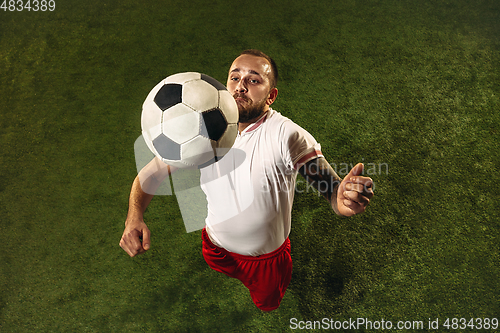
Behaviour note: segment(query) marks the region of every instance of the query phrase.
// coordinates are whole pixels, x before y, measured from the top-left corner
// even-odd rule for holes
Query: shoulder
[[[284,122],[288,121],[292,121],[290,119],[284,116],[279,112],[271,108],[270,108],[267,115],[266,119],[265,124],[270,128],[278,126]]]
[[[280,155],[290,169],[296,168],[306,162],[316,157],[322,156],[320,145],[310,133],[290,119],[273,110],[273,112],[269,114],[268,125],[270,129],[269,133],[273,133],[267,137],[271,141],[277,140],[277,147]]]
[[[285,141],[288,145],[292,145],[296,141],[305,141],[311,144],[316,144],[315,138],[305,129],[299,125],[289,118],[282,115],[278,112],[273,110],[274,111],[270,119],[273,119],[273,124],[275,128],[278,132],[277,134],[281,141]]]
[[[308,132],[289,118],[283,115],[274,109],[270,109],[269,114],[267,118],[265,123],[267,130],[276,132],[279,136],[284,137],[296,136],[304,133],[308,133]]]

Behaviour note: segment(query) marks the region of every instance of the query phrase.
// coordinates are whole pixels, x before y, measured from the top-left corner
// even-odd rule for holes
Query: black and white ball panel
[[[183,83],[182,99],[182,103],[187,105],[196,111],[201,112],[213,109],[219,106],[219,95],[217,89],[213,86],[207,82],[202,80],[194,80]]]
[[[222,110],[228,124],[234,124],[238,123],[239,117],[239,116],[238,112],[234,112],[231,112],[236,105],[236,111],[237,111],[237,108],[236,103],[233,97],[230,92],[225,89],[226,90],[223,90],[219,91],[219,108]]]
[[[182,103],[183,86],[179,84],[164,84],[158,91],[154,97],[154,101],[158,106],[163,111],[179,103]]]
[[[215,79],[207,75],[203,74],[201,74],[201,79],[209,83],[213,86],[219,91],[227,90],[226,89],[226,87],[221,83]]]
[[[164,111],[162,119],[162,132],[176,142],[180,144],[188,141],[201,132],[201,114],[182,103],[180,103]]]
[[[237,134],[238,113],[236,104],[232,96],[220,82],[204,74],[189,72],[176,74],[168,77],[153,88],[144,102],[141,120],[144,139],[151,151],[165,162],[178,167],[200,166],[209,164],[221,158],[232,146]]]
[[[173,141],[166,136],[162,133],[152,141],[153,146],[157,153],[165,159],[172,160],[181,160],[181,145]]]
[[[219,108],[215,108],[211,110],[202,113],[202,118],[203,122],[200,134],[214,141],[218,141],[222,137],[225,132],[227,128],[227,123],[225,118]]]

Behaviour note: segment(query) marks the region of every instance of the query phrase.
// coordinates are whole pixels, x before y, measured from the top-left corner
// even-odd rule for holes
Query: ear
[[[278,95],[278,89],[276,88],[272,88],[267,98],[266,103],[269,106],[274,103]]]

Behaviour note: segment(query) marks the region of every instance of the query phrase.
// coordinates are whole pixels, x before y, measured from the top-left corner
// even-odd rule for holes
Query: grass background
[[[54,12],[0,12],[0,322],[0,332],[290,332],[290,317],[305,320],[364,318],[371,320],[422,320],[427,327],[428,319],[500,317],[499,175],[500,3],[496,0],[408,0],[284,1],[280,0],[237,3],[222,0],[202,1],[57,1]],[[153,234],[152,249],[145,255],[131,259],[119,248],[131,182],[136,175],[133,145],[140,132],[140,109],[149,90],[164,77],[182,71],[200,71],[225,82],[229,64],[245,48],[259,48],[274,57],[280,69],[279,95],[275,108],[311,132],[321,144],[326,158],[337,165],[362,162],[389,166],[373,175],[377,192],[366,214],[348,219],[337,218],[315,192],[296,194],[291,237],[294,268],[292,282],[279,310],[264,314],[254,307],[246,289],[239,282],[212,271],[201,257],[200,231],[186,234],[175,196],[156,197],[144,216]]]

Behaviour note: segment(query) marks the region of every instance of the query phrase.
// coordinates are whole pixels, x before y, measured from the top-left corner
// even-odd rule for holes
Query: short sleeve
[[[286,167],[291,170],[298,170],[301,166],[309,161],[322,156],[321,147],[319,143],[315,140],[313,136],[304,129],[290,120],[283,122],[280,134],[282,135],[281,142],[281,154]]]

